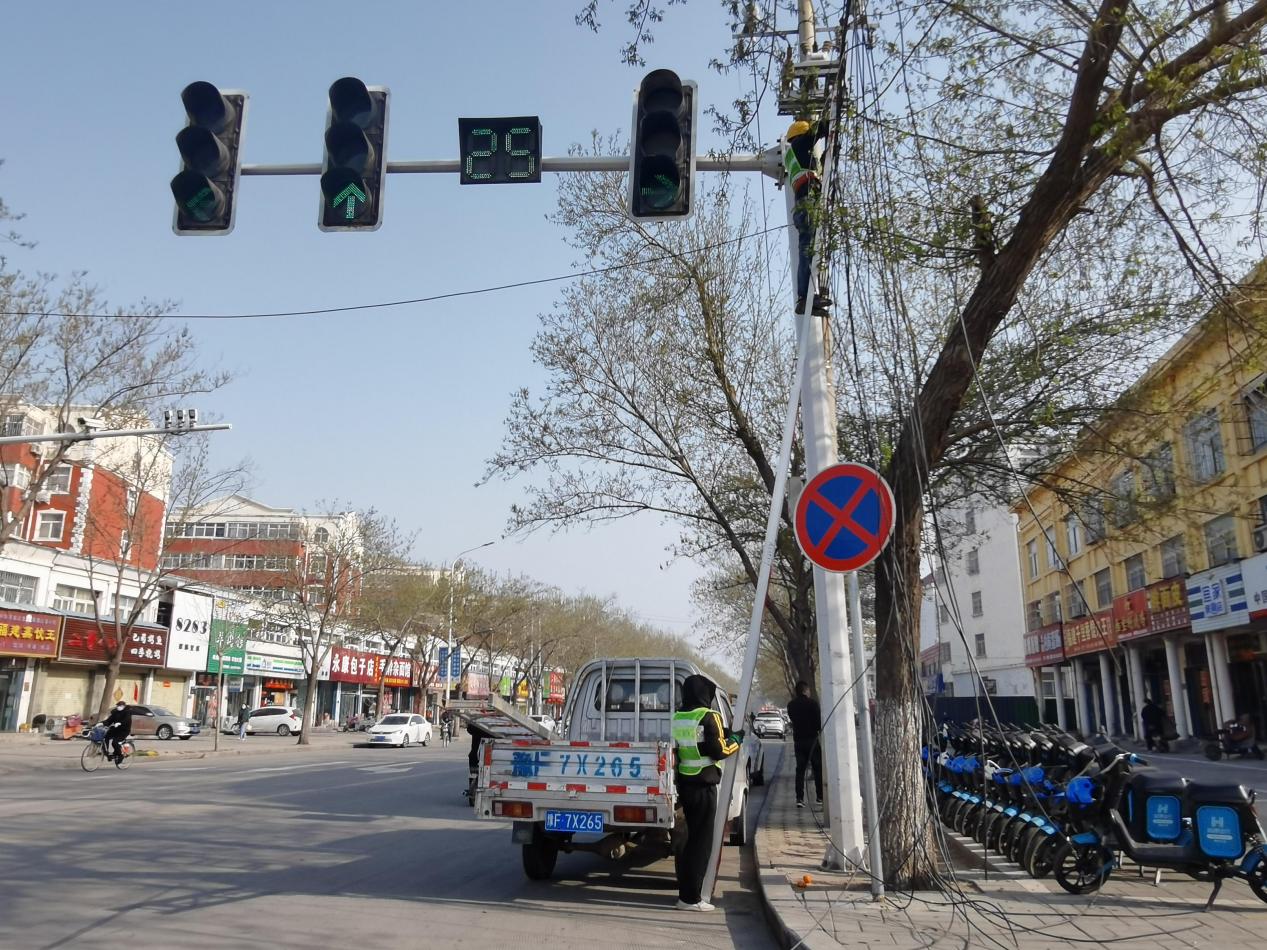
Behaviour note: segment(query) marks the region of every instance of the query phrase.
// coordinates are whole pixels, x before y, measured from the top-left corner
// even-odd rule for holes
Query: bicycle
[[[87,772],[95,772],[105,761],[113,761],[117,769],[123,770],[130,766],[134,748],[130,738],[122,741],[122,758],[116,761],[112,760],[106,730],[97,725],[88,733],[86,746],[81,754],[81,768]]]

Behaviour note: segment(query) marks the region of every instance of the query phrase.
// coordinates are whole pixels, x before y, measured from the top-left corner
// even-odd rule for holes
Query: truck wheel
[[[538,840],[522,846],[522,857],[524,870],[527,877],[532,880],[548,880],[552,874],[558,857],[558,846],[555,842],[547,840]]]
[[[747,825],[748,811],[748,796],[745,790],[739,815],[732,820],[729,838],[729,845],[737,847],[742,847],[748,843]]]

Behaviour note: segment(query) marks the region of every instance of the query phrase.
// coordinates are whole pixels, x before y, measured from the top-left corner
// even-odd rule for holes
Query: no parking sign
[[[815,564],[831,572],[854,571],[872,562],[888,543],[893,529],[894,500],[890,488],[878,472],[868,466],[857,463],[843,463],[826,468],[806,485],[797,503],[794,521],[796,539],[803,552]]]

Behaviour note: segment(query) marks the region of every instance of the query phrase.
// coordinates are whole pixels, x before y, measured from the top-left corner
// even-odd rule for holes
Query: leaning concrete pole
[[[847,862],[860,866],[864,853],[863,822],[857,763],[858,759],[853,706],[846,694],[853,685],[846,592],[843,577],[817,566],[813,568],[820,677],[820,700],[824,721],[821,741],[825,775],[824,797],[830,838],[823,863],[827,868],[844,868]],[[798,331],[808,332],[801,413],[808,481],[838,461],[835,402],[830,369],[830,320],[824,316],[797,320]],[[812,0],[799,0],[799,60],[804,63],[816,47],[816,32]],[[804,307],[812,309],[822,262],[821,223]],[[792,220],[796,198],[790,185],[785,187],[791,262],[797,261],[797,232]],[[824,178],[821,195],[826,196],[830,181]],[[830,176],[830,162],[824,161],[826,176]]]

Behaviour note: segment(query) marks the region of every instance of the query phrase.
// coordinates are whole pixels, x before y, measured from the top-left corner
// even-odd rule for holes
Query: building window
[[[947,642],[939,644],[939,662],[944,664],[951,662],[951,645]]]
[[[1045,618],[1047,623],[1057,623],[1061,622],[1063,618],[1061,596],[1059,592],[1053,592],[1047,595],[1046,602]]]
[[[1267,378],[1246,393],[1244,397],[1248,421],[1252,452],[1256,452],[1267,444]]]
[[[979,617],[983,615],[982,591],[975,591],[971,593],[972,616]]]
[[[965,512],[964,521],[965,533],[972,534],[976,533],[975,509],[970,507]]]
[[[121,532],[119,549],[120,553],[120,559],[125,561],[129,558],[131,550],[131,545],[130,534],[126,529]]]
[[[1127,591],[1133,591],[1138,590],[1146,586],[1147,582],[1144,555],[1141,553],[1126,559],[1124,563],[1127,583]]]
[[[1128,470],[1121,473],[1112,483],[1113,505],[1113,523],[1115,527],[1123,527],[1134,521],[1136,517],[1135,500],[1135,475],[1133,471]]]
[[[1206,522],[1204,529],[1209,568],[1225,564],[1238,558],[1235,515],[1226,514]]]
[[[1185,538],[1181,533],[1163,542],[1160,547],[1163,579],[1187,574]]]
[[[114,599],[115,603],[114,610],[114,617],[124,619],[129,617],[137,602],[137,598],[133,596],[123,595],[116,595]]]
[[[1076,515],[1071,512],[1064,520],[1067,550],[1070,557],[1077,555],[1081,550],[1081,526]]]
[[[309,563],[309,575],[324,575],[327,568],[327,556],[323,554],[310,556]]]
[[[1051,531],[1044,529],[1044,537],[1046,545],[1047,564],[1049,569],[1058,569],[1063,567],[1063,563],[1058,554],[1054,541],[1054,535]]]
[[[1036,541],[1032,540],[1027,543],[1027,555],[1029,566],[1029,574],[1031,579],[1037,578],[1039,573],[1038,547]]]
[[[3,465],[3,486],[12,487],[24,490],[29,488],[31,471],[24,466],[16,464]]]
[[[313,538],[314,542],[320,544],[324,544],[329,542],[329,531],[323,527],[319,527],[314,531]]]
[[[970,575],[976,575],[980,573],[979,560],[979,549],[973,548],[967,552],[967,573]]]
[[[135,516],[139,495],[138,489],[136,487],[129,485],[126,490],[126,511],[129,517]]]
[[[1174,458],[1173,446],[1169,443],[1163,443],[1151,455],[1143,460],[1145,477],[1147,481],[1147,489],[1151,498],[1156,501],[1164,501],[1174,497],[1175,491]]]
[[[96,601],[95,592],[90,590],[62,584],[58,584],[55,588],[53,603],[53,608],[60,611],[83,614],[94,614]]]
[[[984,633],[979,633],[975,635],[975,656],[978,658],[983,658],[987,656],[986,647],[986,638]]]
[[[950,620],[950,615],[948,607],[945,603],[944,604],[939,605],[939,624],[947,624]]]
[[[64,528],[65,512],[59,511],[41,511],[39,515],[36,530],[36,540],[53,541],[61,541]]]
[[[43,434],[43,427],[32,418],[21,414],[5,414],[3,421],[3,436],[30,436]]]
[[[0,600],[12,604],[34,604],[37,578],[6,571],[0,571]]]
[[[1027,604],[1026,617],[1027,630],[1032,631],[1037,629],[1042,626],[1041,605],[1041,601],[1032,601]]]
[[[1106,535],[1104,498],[1098,494],[1089,496],[1083,506],[1081,517],[1085,530],[1087,544],[1094,544],[1104,540]]]
[[[1066,588],[1066,596],[1067,614],[1071,619],[1087,616],[1088,610],[1084,592],[1083,581],[1079,580]]]
[[[1106,568],[1095,573],[1093,578],[1096,591],[1097,605],[1101,610],[1111,608],[1113,596],[1111,568]]]
[[[54,494],[69,494],[72,468],[69,464],[60,464],[46,478],[44,484],[44,490]]]
[[[1225,469],[1225,461],[1219,419],[1217,410],[1211,410],[1194,416],[1184,427],[1184,436],[1193,478],[1199,482],[1207,482],[1222,474]]]

